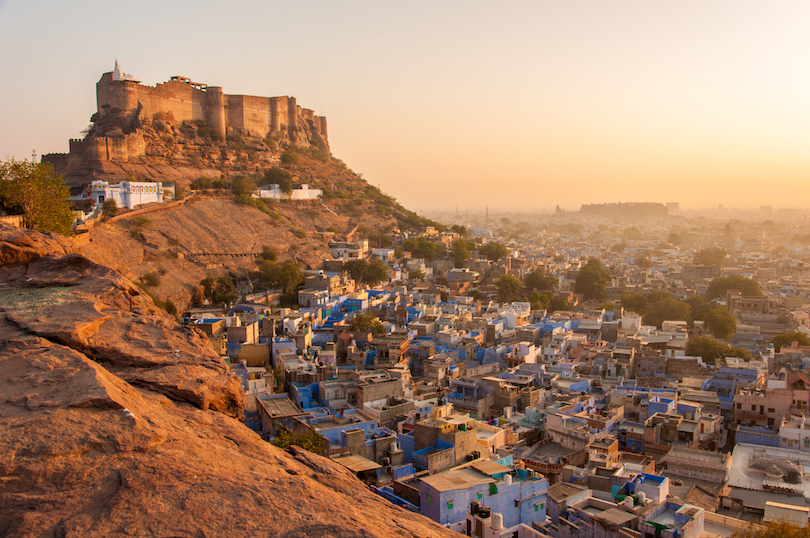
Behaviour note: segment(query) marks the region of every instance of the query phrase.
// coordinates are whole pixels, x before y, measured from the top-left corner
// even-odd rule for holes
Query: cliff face
[[[74,252],[73,244],[66,238],[0,228],[0,365],[4,374],[0,380],[0,536],[110,536],[293,536],[451,536],[455,535],[424,518],[397,508],[371,493],[347,471],[328,460],[299,450],[290,454],[264,442],[238,421],[244,401],[239,386],[199,332],[181,327],[159,313],[150,300],[121,275]]]

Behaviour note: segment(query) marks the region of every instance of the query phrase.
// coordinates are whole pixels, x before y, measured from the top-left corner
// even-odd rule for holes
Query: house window
[[[742,403],[737,403],[736,405],[738,410],[741,410],[742,405],[740,404]]]
[[[751,407],[751,411],[756,411],[756,405],[753,405],[752,403]]]
[[[774,418],[768,418],[767,421],[767,425],[769,426],[773,426],[774,424]]]
[[[767,412],[770,413],[775,413],[775,408],[768,408]]]
[[[498,493],[498,489],[497,484],[493,483],[490,483],[489,486],[489,494],[491,495],[495,495]]]
[[[453,509],[453,501],[448,501],[446,504],[447,509],[449,510]]]
[[[480,500],[483,498],[483,492],[478,492],[477,495],[477,499]]]
[[[433,502],[432,496],[431,494],[427,494],[426,499],[428,505],[432,505],[432,500]]]

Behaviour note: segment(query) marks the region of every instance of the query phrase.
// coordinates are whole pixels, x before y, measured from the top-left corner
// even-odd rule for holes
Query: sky
[[[296,96],[298,104],[327,117],[332,154],[410,209],[527,210],[579,209],[579,204],[609,202],[679,202],[683,209],[713,207],[810,207],[810,2],[787,0],[777,2],[684,0],[667,2],[600,0],[483,2],[475,1],[233,1],[0,0],[0,160],[68,151],[68,139],[80,137],[95,109],[95,82],[119,60],[123,70],[151,86],[178,74],[237,95]]]

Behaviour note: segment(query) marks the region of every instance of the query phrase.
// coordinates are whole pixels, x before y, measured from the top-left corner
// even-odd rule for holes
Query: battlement
[[[266,97],[238,94],[224,94],[221,87],[192,81],[189,77],[172,76],[169,81],[152,86],[143,85],[136,81],[114,80],[111,72],[103,74],[97,85],[97,108],[100,115],[108,114],[114,111],[130,112],[140,108],[145,116],[150,118],[159,113],[170,113],[178,122],[204,120],[222,138],[232,132],[261,137],[271,136],[303,145],[314,143],[328,152],[328,136],[326,130],[326,118],[315,115],[314,110],[298,107],[295,97],[287,96]]]
[[[66,175],[83,163],[90,161],[125,160],[147,156],[143,127],[159,114],[175,123],[205,121],[215,140],[224,140],[232,134],[264,138],[271,137],[280,143],[319,148],[325,153],[329,152],[326,118],[315,114],[314,110],[300,107],[293,96],[267,97],[224,93],[221,87],[193,81],[189,77],[173,76],[167,81],[151,86],[142,84],[131,75],[121,72],[117,62],[115,71],[103,73],[96,85],[97,111],[93,119],[95,128],[92,135],[84,139],[69,139],[69,154],[50,154],[43,157],[43,162],[51,162],[60,173]]]

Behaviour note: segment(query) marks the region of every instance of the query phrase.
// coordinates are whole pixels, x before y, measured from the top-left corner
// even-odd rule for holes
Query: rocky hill
[[[4,374],[0,380],[0,535],[11,537],[51,536],[56,537],[134,536],[189,537],[249,536],[296,537],[450,537],[456,535],[421,516],[402,510],[372,494],[346,470],[327,459],[297,449],[289,453],[264,442],[238,420],[244,400],[237,382],[200,332],[179,326],[155,307],[150,298],[120,274],[81,255],[69,238],[0,228],[0,363]]]
[[[207,275],[246,278],[256,269],[255,258],[266,247],[272,248],[282,260],[293,259],[303,268],[316,269],[330,254],[327,244],[331,238],[371,238],[377,247],[395,232],[430,223],[368,183],[330,153],[325,119],[298,105],[293,97],[260,97],[223,94],[221,88],[192,82],[180,76],[156,86],[144,86],[116,66],[115,72],[104,73],[96,86],[97,108],[82,140],[70,140],[70,153],[45,155],[42,161],[53,165],[64,177],[73,195],[80,195],[92,180],[104,180],[113,185],[125,180],[156,181],[175,186],[179,199],[191,191],[193,197],[184,204],[170,204],[147,215],[137,211],[95,224],[83,239],[82,253],[94,261],[111,266],[135,282],[151,274],[149,293],[161,301],[169,300],[181,308],[188,304],[198,282]],[[299,201],[252,200],[246,188],[281,182],[288,188],[304,185],[324,191],[321,200]]]
[[[228,184],[219,189],[203,182],[208,188],[193,192],[187,202],[142,215],[137,212],[123,214],[106,223],[98,223],[89,230],[89,240],[82,248],[83,254],[97,262],[107,264],[136,282],[144,275],[156,272],[161,275],[161,284],[149,291],[162,300],[169,299],[181,308],[189,302],[196,284],[209,273],[215,276],[226,274],[243,277],[256,269],[255,258],[265,246],[273,248],[281,259],[292,258],[303,268],[315,269],[330,256],[328,241],[333,238],[376,237],[428,222],[400,205],[351,171],[340,161],[317,151],[290,146],[281,153],[294,156],[289,164],[282,164],[283,170],[291,174],[294,184],[306,183],[325,192],[322,201],[265,201],[254,207],[241,203],[228,189]],[[254,167],[262,163],[271,168],[273,150],[260,148],[261,141],[257,142],[249,155],[267,155],[255,159]],[[258,184],[262,182],[261,167],[243,171]],[[203,177],[204,168],[197,168],[194,173]],[[240,175],[232,171],[231,179]],[[106,166],[118,166],[107,161]]]

